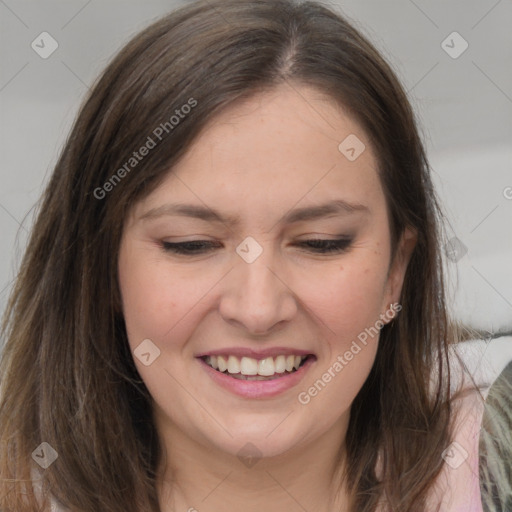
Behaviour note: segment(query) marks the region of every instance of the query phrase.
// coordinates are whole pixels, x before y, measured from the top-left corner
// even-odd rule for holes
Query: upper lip
[[[228,356],[232,355],[239,358],[244,357],[248,357],[256,359],[263,359],[269,357],[276,357],[280,355],[295,355],[304,356],[312,354],[314,353],[312,351],[302,350],[295,348],[277,347],[262,349],[253,349],[237,347],[228,348],[201,352],[195,356],[198,358],[209,356]]]

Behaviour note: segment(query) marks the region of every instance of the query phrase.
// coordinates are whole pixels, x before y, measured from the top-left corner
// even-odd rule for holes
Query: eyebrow
[[[324,204],[294,209],[286,213],[277,223],[289,224],[339,215],[348,215],[356,213],[362,213],[366,214],[370,213],[370,209],[365,205],[357,203],[350,203],[341,199],[337,199]],[[138,220],[146,220],[158,218],[164,216],[184,216],[198,219],[209,222],[221,223],[229,225],[236,225],[240,223],[240,217],[235,215],[223,215],[214,209],[199,205],[178,203],[176,204],[166,204],[148,211],[141,215]]]

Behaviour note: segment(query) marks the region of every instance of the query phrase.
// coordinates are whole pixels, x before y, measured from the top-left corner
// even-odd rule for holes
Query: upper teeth
[[[271,376],[277,373],[283,373],[294,369],[298,369],[301,363],[308,356],[290,355],[280,355],[274,358],[268,357],[264,359],[258,360],[248,357],[239,358],[233,355],[227,356],[212,356],[205,357],[205,362],[215,369],[221,372],[227,371],[231,374],[254,375]]]

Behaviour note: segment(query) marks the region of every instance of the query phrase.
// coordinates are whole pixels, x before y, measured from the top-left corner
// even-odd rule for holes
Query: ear
[[[399,303],[401,292],[408,265],[417,242],[417,232],[412,228],[406,227],[398,243],[394,259],[390,264],[387,280],[385,285],[384,302],[383,306],[384,310],[389,310],[390,304]]]

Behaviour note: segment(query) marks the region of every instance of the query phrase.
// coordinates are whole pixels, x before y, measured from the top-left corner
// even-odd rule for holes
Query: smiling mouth
[[[311,354],[306,356],[294,355],[280,355],[276,357],[269,357],[259,360],[248,357],[239,358],[233,355],[227,356],[204,356],[200,358],[209,366],[220,373],[239,380],[258,381],[274,380],[294,373],[305,364],[306,360],[316,357]]]

